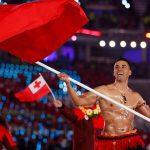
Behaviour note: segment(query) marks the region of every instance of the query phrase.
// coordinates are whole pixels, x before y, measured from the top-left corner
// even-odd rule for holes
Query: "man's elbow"
[[[150,112],[147,117],[150,118]]]
[[[145,115],[145,116],[149,118],[150,118],[150,112],[149,111],[143,114]]]

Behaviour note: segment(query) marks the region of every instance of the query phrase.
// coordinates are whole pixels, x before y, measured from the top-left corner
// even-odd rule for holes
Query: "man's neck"
[[[128,83],[127,82],[123,82],[115,81],[114,84],[114,86],[121,90],[123,90],[127,88],[128,87]]]

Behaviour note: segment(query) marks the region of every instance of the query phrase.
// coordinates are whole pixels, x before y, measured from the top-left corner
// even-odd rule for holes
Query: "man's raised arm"
[[[68,89],[68,92],[70,96],[71,97],[73,102],[74,102],[74,104],[79,106],[80,105],[84,106],[85,105],[90,105],[95,103],[97,99],[97,96],[94,94],[90,92],[88,92],[85,94],[81,96],[78,95],[74,90],[70,83],[70,80],[68,79],[69,77],[67,74],[61,73],[59,74],[58,75],[59,79],[63,80],[66,84]]]

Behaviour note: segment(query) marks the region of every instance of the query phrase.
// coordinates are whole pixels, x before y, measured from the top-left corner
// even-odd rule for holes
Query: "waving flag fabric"
[[[84,12],[77,2],[73,0],[40,0],[42,1],[37,1],[20,4],[16,4],[0,5],[0,49],[8,52],[20,58],[25,61],[32,63],[40,60],[44,58],[61,46],[64,43],[73,35],[75,34],[78,29],[85,24],[88,20]]]
[[[42,76],[41,74],[40,77],[39,77],[29,85],[23,90],[22,91],[15,94],[15,97],[19,99],[19,101],[24,102],[32,102],[37,100],[43,97],[49,93],[50,91],[51,93],[51,91],[46,82]]]

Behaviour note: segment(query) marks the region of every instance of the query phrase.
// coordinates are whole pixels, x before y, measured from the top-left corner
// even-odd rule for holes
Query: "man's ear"
[[[113,73],[113,76],[115,76],[114,73],[114,69],[112,73]]]
[[[130,69],[129,74],[130,77],[132,75],[132,71]]]

